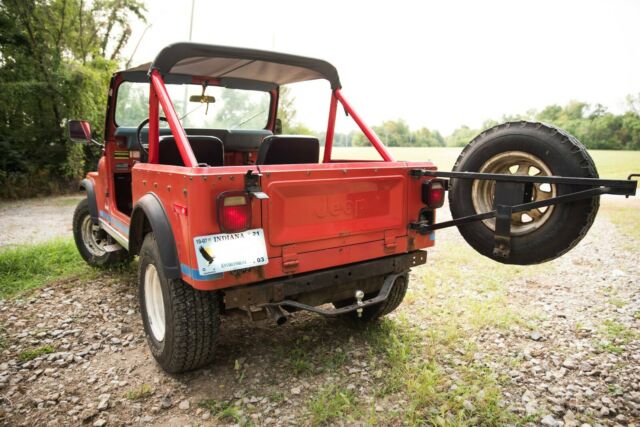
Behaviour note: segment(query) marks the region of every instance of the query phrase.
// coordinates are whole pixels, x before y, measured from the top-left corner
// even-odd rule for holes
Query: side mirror
[[[84,120],[70,120],[68,123],[68,127],[69,137],[72,141],[77,142],[90,143],[92,139],[91,136],[91,128],[89,122]]]

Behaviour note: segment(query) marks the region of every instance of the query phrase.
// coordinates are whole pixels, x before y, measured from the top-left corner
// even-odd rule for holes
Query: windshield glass
[[[270,100],[269,92],[234,89],[212,86],[208,86],[205,92],[206,96],[215,98],[215,102],[209,104],[189,101],[191,96],[201,97],[202,93],[202,85],[173,85],[167,84],[167,89],[176,110],[181,119],[183,127],[188,128],[221,129],[263,129],[267,126]],[[117,126],[135,127],[148,116],[148,103],[149,83],[143,83],[123,82],[119,87],[117,97],[115,116]]]

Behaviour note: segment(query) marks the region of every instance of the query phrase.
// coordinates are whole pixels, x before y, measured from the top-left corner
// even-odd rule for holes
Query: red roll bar
[[[168,94],[162,78],[159,72],[154,69],[150,75],[151,81],[149,103],[149,163],[158,163],[158,143],[159,137],[158,100],[161,105],[168,122],[185,167],[197,167],[198,163],[194,155],[186,134],[181,124],[172,102]]]

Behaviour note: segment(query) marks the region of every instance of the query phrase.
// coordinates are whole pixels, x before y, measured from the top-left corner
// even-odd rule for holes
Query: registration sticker
[[[238,233],[220,234],[195,237],[194,244],[199,274],[207,275],[253,267],[266,264],[268,260],[263,229],[254,229]]]

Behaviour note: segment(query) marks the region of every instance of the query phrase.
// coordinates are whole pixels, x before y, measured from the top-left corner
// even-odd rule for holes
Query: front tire
[[[220,296],[218,292],[197,290],[180,279],[167,279],[164,274],[164,270],[157,243],[152,232],[145,236],[139,255],[139,293],[140,309],[150,351],[156,360],[167,373],[178,373],[197,369],[213,363],[220,322]]]
[[[111,236],[98,225],[93,223],[88,206],[88,199],[84,198],[77,206],[74,213],[72,225],[75,243],[82,258],[90,265],[94,267],[110,267],[125,262],[129,260],[128,253],[124,248],[116,251],[107,251],[106,247],[116,243]]]

